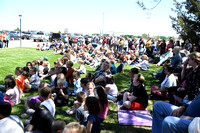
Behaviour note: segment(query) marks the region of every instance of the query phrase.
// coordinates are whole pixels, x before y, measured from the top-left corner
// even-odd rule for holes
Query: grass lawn
[[[53,67],[53,62],[57,60],[57,58],[59,58],[63,56],[61,55],[54,55],[52,50],[46,51],[36,51],[35,48],[11,48],[7,49],[0,49],[0,58],[1,62],[0,67],[0,84],[4,84],[4,77],[8,74],[13,74],[14,76],[14,72],[16,67],[24,67],[28,61],[37,60],[43,57],[44,56],[48,56],[51,67]],[[107,116],[103,124],[102,125],[102,133],[112,132],[115,133],[129,133],[133,132],[142,133],[150,133],[151,131],[151,127],[137,126],[121,126],[118,124],[117,107],[116,103],[114,104],[110,104],[109,107],[109,111]],[[115,82],[117,86],[119,91],[122,91],[129,88],[130,84],[129,82],[130,80],[128,74],[129,70],[132,66],[125,66],[124,71],[124,73],[118,73],[114,76]],[[150,89],[152,85],[157,85],[159,84],[155,84],[155,80],[152,78],[151,73],[156,72],[157,72],[162,69],[161,67],[157,67],[152,65],[150,65],[150,69],[146,71],[140,71],[140,73],[142,73],[146,79],[145,83],[148,94],[150,94]],[[56,109],[56,113],[55,117],[58,118],[64,119],[67,123],[74,121],[74,115],[70,116],[66,115],[65,111],[71,107],[66,106],[68,107],[57,107]],[[22,103],[18,105],[13,107],[12,112],[12,114],[20,116],[21,114],[25,112],[24,101],[25,98],[22,98]],[[156,102],[149,99],[148,103],[149,103],[147,109],[151,114],[152,110],[153,102]],[[32,91],[31,89],[31,91],[25,94],[25,96],[34,95],[38,95],[38,91]],[[95,68],[91,68],[86,66],[87,72],[91,72],[94,73]],[[72,67],[77,68],[78,64],[76,64]],[[72,96],[69,101],[73,100]],[[23,123],[26,119],[22,119]],[[83,78],[86,75],[82,75]]]

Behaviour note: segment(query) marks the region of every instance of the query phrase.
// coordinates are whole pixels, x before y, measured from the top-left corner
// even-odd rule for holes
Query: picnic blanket
[[[152,118],[150,114],[147,110],[124,110],[120,109],[120,102],[118,102],[118,116],[119,124],[122,125],[135,125],[148,126],[152,126]]]

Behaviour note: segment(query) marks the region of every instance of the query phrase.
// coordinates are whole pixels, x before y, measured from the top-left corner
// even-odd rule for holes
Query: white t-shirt
[[[54,118],[55,112],[55,104],[53,100],[49,98],[48,100],[45,100],[40,104],[46,107],[51,113]]]
[[[83,72],[85,74],[86,73],[86,69],[84,65],[80,65],[80,68],[77,70]]]
[[[10,115],[9,117],[4,118],[0,120],[0,133],[24,133],[24,127],[22,122],[18,116],[14,115]]]
[[[104,87],[109,87],[110,88],[108,92],[108,94],[112,95],[113,96],[117,96],[118,90],[118,89],[115,83],[113,84],[105,84],[107,85]]]
[[[170,88],[168,87],[177,86],[176,78],[175,78],[174,74],[171,74],[168,78],[167,74],[164,80],[161,84],[161,89],[160,87],[161,91],[164,87]]]
[[[128,46],[128,40],[125,40],[124,43],[124,47],[127,48]]]
[[[137,65],[133,66],[134,69],[135,66],[141,68],[143,70],[147,70],[150,66],[148,61],[146,60],[141,61],[143,62],[136,64]]]
[[[20,103],[21,101],[20,100],[19,91],[15,86],[13,89],[9,89],[8,92],[7,90],[5,94],[7,95],[8,99],[12,104],[16,105]]]

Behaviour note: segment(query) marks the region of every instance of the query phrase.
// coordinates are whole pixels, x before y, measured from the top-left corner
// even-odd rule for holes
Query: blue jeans
[[[117,101],[117,98],[116,97],[111,95],[107,93],[107,99],[112,101],[115,102]]]
[[[154,103],[153,108],[153,116],[152,129],[152,133],[183,133],[188,132],[188,127],[191,121],[189,120],[183,119],[178,117],[170,116],[170,113],[177,108],[179,107],[162,101],[158,101]]]
[[[123,45],[119,46],[119,52],[122,53],[123,46],[121,46]]]

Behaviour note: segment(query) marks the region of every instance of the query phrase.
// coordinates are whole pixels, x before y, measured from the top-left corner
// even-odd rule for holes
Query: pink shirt
[[[105,104],[104,106],[104,110],[103,111],[99,113],[99,117],[102,119],[105,119],[108,111],[108,105]]]

